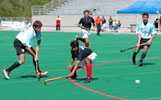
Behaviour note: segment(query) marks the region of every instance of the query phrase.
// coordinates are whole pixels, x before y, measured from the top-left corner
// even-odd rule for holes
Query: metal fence
[[[32,7],[32,16],[41,15],[46,15],[47,14],[54,9],[55,9],[66,2],[70,0],[52,0],[52,1],[42,6],[37,5],[33,6]]]
[[[32,19],[31,21],[31,18],[21,17],[2,17],[2,21],[15,22],[20,22],[31,23]]]
[[[32,22],[31,18],[25,17],[2,17],[0,25],[0,30],[22,30],[28,25],[32,23],[31,20]]]

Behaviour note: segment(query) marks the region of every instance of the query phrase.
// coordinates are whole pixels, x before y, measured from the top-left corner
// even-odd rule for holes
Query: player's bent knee
[[[89,43],[89,39],[87,38],[85,38],[85,42]]]
[[[136,48],[135,51],[137,54],[139,52],[139,48]]]
[[[24,64],[25,62],[25,60],[24,60],[20,62],[22,63],[20,64]]]
[[[20,60],[21,64],[25,63],[25,59],[20,59],[19,62]]]
[[[140,51],[137,49],[134,51],[137,53]]]
[[[148,51],[148,47],[145,47],[143,51],[146,52]]]
[[[86,63],[91,63],[91,61],[88,57],[86,60]]]

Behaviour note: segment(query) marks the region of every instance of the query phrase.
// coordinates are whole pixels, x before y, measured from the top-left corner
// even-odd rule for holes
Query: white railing
[[[70,0],[52,0],[52,1],[42,6],[37,5],[39,6],[34,5],[36,6],[32,6],[32,16],[41,15],[45,15],[49,13],[51,11],[55,9],[66,2]]]
[[[73,0],[52,0],[52,1],[48,3],[43,6],[32,6],[32,16],[43,15],[82,15],[83,11],[87,9],[89,10],[91,15],[95,15],[99,14],[104,15],[115,15],[116,11],[116,9],[113,9],[112,5],[111,8],[112,10],[109,11],[109,7],[108,9],[104,7],[102,9],[98,9],[102,7],[102,5],[101,5],[102,3],[98,3],[98,5],[93,5],[85,6],[83,1],[78,3],[79,2],[77,2]],[[60,6],[62,5],[65,3],[67,3],[67,1],[69,5],[75,4],[74,5],[74,7],[70,6],[67,6],[67,8],[64,8],[66,7],[65,4],[63,9],[62,7],[64,6]],[[109,2],[104,2],[104,5],[109,4]],[[89,1],[87,0],[88,4],[89,3],[94,1]]]

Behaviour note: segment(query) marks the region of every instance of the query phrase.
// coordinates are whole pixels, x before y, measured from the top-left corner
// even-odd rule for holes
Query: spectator
[[[102,31],[105,31],[106,29],[106,20],[103,15],[101,20],[102,22],[102,28],[101,26]]]
[[[117,23],[115,19],[113,22],[113,29],[116,30],[117,30]]]
[[[60,32],[60,28],[61,18],[58,16],[57,16],[56,21],[56,30],[59,30]]]
[[[110,15],[109,22],[109,29],[112,30],[112,28],[113,20],[111,16]]]
[[[96,24],[97,28],[97,35],[99,36],[100,35],[101,27],[101,19],[98,14],[97,17],[95,19]]]
[[[158,28],[161,29],[161,15],[159,20],[158,18]],[[159,22],[160,20],[160,24]]]
[[[158,28],[158,20],[157,18],[154,22],[154,25],[157,30]]]
[[[122,22],[118,21],[117,26],[117,28],[120,28],[121,27],[121,23]]]

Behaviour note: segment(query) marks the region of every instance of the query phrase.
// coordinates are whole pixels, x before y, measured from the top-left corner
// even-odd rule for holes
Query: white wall
[[[71,16],[67,15],[62,15],[64,16],[60,16],[61,20],[61,26],[68,27],[72,26],[76,26],[76,25],[79,21],[82,16],[83,18],[83,15],[75,15]],[[117,19],[121,21],[122,27],[129,27],[130,24],[136,24],[137,22],[136,18],[137,19],[136,15],[119,15],[115,16],[112,16],[113,20]],[[32,21],[38,20],[42,21],[44,27],[45,26],[56,26],[56,17],[58,16],[45,15],[41,15],[43,16],[34,16],[32,17]],[[154,21],[157,17],[157,15],[150,15],[150,16],[149,20],[153,23]],[[141,15],[138,15],[138,22],[139,24],[142,19]],[[105,16],[105,17],[107,21],[107,25],[108,23],[109,16]],[[94,17],[95,19],[95,16],[91,16]]]

